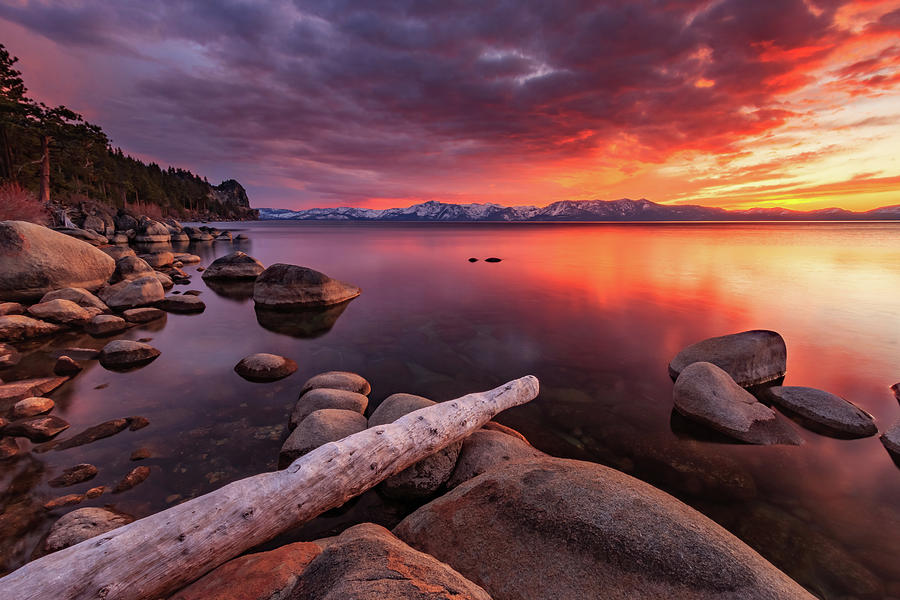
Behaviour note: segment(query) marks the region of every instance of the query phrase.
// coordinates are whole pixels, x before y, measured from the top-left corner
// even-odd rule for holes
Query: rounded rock
[[[46,540],[43,547],[46,552],[54,552],[107,532],[134,521],[131,517],[102,508],[89,507],[75,510],[64,515],[54,523]]]
[[[324,388],[315,388],[302,395],[295,405],[289,420],[289,430],[293,430],[311,413],[321,409],[335,409],[350,410],[363,415],[368,405],[368,398],[362,394],[345,390]]]
[[[367,396],[371,391],[371,387],[368,381],[359,375],[355,373],[343,371],[329,371],[314,376],[305,382],[300,391],[300,397],[311,389],[322,388],[345,390],[362,394]]]
[[[269,382],[282,379],[294,373],[298,368],[296,362],[291,359],[277,355],[265,353],[256,353],[243,358],[234,368],[235,372],[248,381],[257,382]],[[187,298],[197,298],[191,296]]]
[[[283,469],[289,466],[293,461],[324,444],[342,439],[348,436],[366,429],[366,420],[364,416],[354,411],[335,409],[321,409],[308,415],[290,435],[284,443],[280,451],[278,463],[279,469]]]
[[[69,300],[61,299],[55,299],[46,302],[42,302],[29,307],[28,311],[29,315],[35,318],[63,325],[82,325],[86,323],[94,316],[83,307]]]
[[[867,437],[877,434],[877,427],[871,415],[845,399],[825,391],[807,387],[793,386],[778,386],[767,389],[768,396],[774,404],[795,414],[829,433],[854,437]]]
[[[111,308],[115,310],[122,310],[155,304],[166,296],[162,285],[156,277],[151,275],[117,283],[102,289],[99,293],[101,299]]]
[[[784,376],[786,372],[786,345],[782,336],[773,331],[763,330],[753,330],[707,339],[684,348],[669,364],[669,373],[673,380],[690,364],[698,362],[707,362],[715,365],[726,372],[739,386],[748,387],[776,380]]]
[[[305,267],[278,263],[265,269],[256,280],[254,287],[254,301],[258,307],[287,310],[299,308],[306,308],[328,306],[345,302],[358,296],[361,292],[360,288],[331,278],[324,274]]]
[[[266,268],[256,259],[240,251],[237,251],[232,253],[218,258],[210,264],[203,273],[202,277],[204,280],[211,279],[256,279]]]
[[[114,315],[104,315],[94,316],[85,327],[85,331],[89,334],[95,336],[100,336],[111,335],[125,330],[127,326],[125,319]]]
[[[116,340],[107,344],[101,351],[99,359],[101,365],[108,369],[123,369],[145,365],[153,361],[160,355],[160,351],[145,343],[129,340]]]
[[[22,419],[48,413],[54,408],[55,404],[52,399],[43,397],[30,397],[19,401],[12,407],[12,417],[15,419]]]

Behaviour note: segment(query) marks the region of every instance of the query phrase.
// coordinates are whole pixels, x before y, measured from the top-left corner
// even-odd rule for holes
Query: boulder
[[[114,340],[106,345],[102,350],[99,359],[101,365],[108,369],[124,369],[146,365],[154,360],[160,355],[160,351],[145,343],[129,340]]]
[[[328,545],[323,552],[310,562],[289,598],[316,600],[363,600],[379,598],[397,600],[490,600],[490,596],[483,589],[435,558],[409,547],[380,525],[365,523],[347,529]]]
[[[244,379],[255,382],[269,382],[285,378],[297,370],[296,362],[288,358],[278,355],[263,353],[256,353],[243,358],[233,369]],[[196,298],[194,295],[186,298]]]
[[[148,418],[141,416],[133,416],[125,418],[129,425],[129,431],[137,431],[147,426],[151,423]]]
[[[116,260],[115,269],[110,281],[114,283],[152,275],[155,271],[145,260],[135,255],[126,255]]]
[[[28,311],[29,315],[35,318],[63,325],[67,325],[76,326],[85,324],[94,316],[81,306],[69,300],[61,299],[46,301],[29,307]]]
[[[213,236],[206,232],[198,228],[192,227],[185,227],[184,230],[188,235],[191,242],[200,242],[209,241],[213,240]]]
[[[149,467],[145,466],[139,466],[131,470],[116,486],[113,491],[113,493],[121,493],[129,490],[146,480],[151,471]]]
[[[813,600],[811,595],[725,529],[673,497],[645,483],[599,464],[543,457],[492,470],[470,480],[412,513],[395,528],[393,533],[412,546],[445,562],[498,599],[565,598],[596,598],[600,589],[604,598],[675,598],[691,600],[778,598]]]
[[[371,392],[371,387],[368,381],[359,375],[351,372],[339,371],[329,371],[314,376],[305,382],[300,391],[300,397],[311,389],[322,388],[345,390],[367,395]]]
[[[448,446],[380,483],[380,490],[389,497],[409,499],[424,498],[432,495],[439,490],[452,474],[463,442],[457,442]],[[437,403],[426,398],[410,394],[398,393],[388,397],[373,411],[368,421],[369,428],[390,423],[411,412]]]
[[[160,283],[164,290],[170,290],[174,285],[174,281],[170,276],[165,273],[159,271],[155,271],[154,275]]]
[[[675,383],[673,394],[675,409],[684,416],[741,441],[756,444],[802,444],[802,439],[791,426],[739,385],[723,370],[709,362],[695,362],[684,368]]]
[[[0,316],[13,315],[20,315],[25,314],[26,308],[23,304],[15,302],[0,302]]]
[[[308,415],[290,435],[284,443],[279,454],[278,468],[283,469],[289,466],[293,461],[324,444],[342,439],[348,436],[366,429],[366,420],[364,416],[354,411],[335,409],[321,409]]]
[[[64,515],[53,524],[43,546],[45,552],[54,552],[107,532],[133,521],[132,517],[103,508],[89,507],[74,510]]]
[[[45,378],[37,378],[17,381],[0,385],[0,405],[7,404],[11,404],[28,397],[37,396],[43,396],[51,392],[56,389],[69,379],[66,377],[49,377]]]
[[[57,350],[53,354],[58,358],[62,356],[67,356],[74,359],[81,360],[94,360],[98,358],[100,350],[94,348],[72,347],[68,347]]]
[[[328,306],[341,303],[356,297],[361,293],[360,288],[331,278],[324,274],[305,267],[278,263],[267,268],[259,275],[254,286],[254,301],[257,306],[273,309],[289,309]]]
[[[229,231],[225,231],[220,233],[215,237],[215,241],[222,241],[231,242],[232,240],[232,235]]]
[[[82,228],[101,235],[106,235],[106,224],[101,217],[94,215],[87,215],[83,221]]]
[[[290,598],[308,564],[323,551],[318,544],[310,542],[296,542],[267,551],[241,556],[227,562],[173,595],[168,600],[280,600]]]
[[[170,234],[168,228],[163,224],[146,217],[141,217],[136,228],[134,241],[141,243],[162,243],[170,241]]]
[[[122,314],[122,317],[127,321],[131,323],[145,323],[165,317],[166,313],[162,309],[151,307],[146,307],[142,308],[138,308],[125,310]]]
[[[117,316],[104,314],[93,317],[85,326],[85,331],[91,335],[96,336],[102,336],[111,335],[122,331],[127,328],[127,322],[122,318]]]
[[[139,257],[151,267],[158,268],[172,265],[175,259],[173,253],[169,251],[162,251],[158,252],[142,254]]]
[[[22,315],[8,315],[4,316],[0,316],[0,341],[20,341],[52,335],[64,330],[66,328],[57,324],[47,322]]]
[[[133,230],[137,230],[138,226],[138,220],[133,216],[124,212],[119,212],[114,219],[115,229],[122,232]]]
[[[768,398],[779,407],[800,417],[802,423],[808,423],[815,430],[844,437],[867,437],[877,434],[877,427],[872,416],[847,400],[825,391],[807,387],[793,386],[776,386],[767,389]]]
[[[79,484],[92,479],[97,475],[98,469],[93,465],[86,463],[82,463],[66,469],[59,475],[48,482],[49,487],[66,487]]]
[[[102,289],[99,293],[101,299],[111,308],[115,310],[122,310],[155,304],[166,296],[162,285],[156,277],[151,275],[117,283]]]
[[[12,346],[4,343],[0,343],[0,369],[12,367],[19,363],[21,356],[19,352]]]
[[[105,246],[99,249],[117,261],[127,256],[136,256],[134,250],[127,246]],[[127,237],[125,241],[127,244]]]
[[[240,251],[237,251],[218,258],[210,264],[208,268],[204,271],[202,277],[204,280],[211,279],[256,279],[266,268],[256,259]]]
[[[201,257],[197,255],[188,253],[175,253],[175,259],[185,265],[188,264],[193,264],[201,262]]]
[[[54,231],[69,236],[87,243],[93,246],[102,246],[108,244],[108,239],[104,236],[92,231],[75,227],[59,227],[54,229]]]
[[[61,299],[70,301],[82,307],[99,309],[102,313],[109,310],[107,306],[95,295],[83,288],[71,287],[67,287],[49,292],[40,299],[40,303],[46,303],[53,300]]]
[[[883,432],[879,438],[885,448],[896,460],[900,460],[900,421],[896,421],[890,428]]]
[[[706,362],[714,364],[728,373],[737,384],[743,387],[748,387],[776,380],[784,376],[786,372],[786,346],[782,337],[774,331],[762,330],[753,330],[739,333],[706,339],[684,348],[669,364],[669,373],[673,380],[689,365],[696,362]]]
[[[129,243],[128,234],[117,232],[107,237],[110,244],[124,245]]]
[[[90,245],[42,226],[19,221],[2,221],[0,225],[0,300],[17,301],[37,300],[48,292],[64,287],[76,287],[95,290],[106,283],[114,269],[114,262],[109,256]]]
[[[58,358],[54,366],[53,374],[61,376],[72,377],[83,371],[83,367],[70,357],[65,355]]]
[[[186,314],[203,312],[206,307],[205,303],[197,296],[189,295],[177,295],[179,296],[169,295],[156,304],[158,307],[169,312]]]
[[[43,397],[29,397],[15,403],[12,409],[11,416],[15,419],[20,419],[32,417],[50,412],[54,408],[55,404],[52,399]]]
[[[485,472],[499,468],[503,468],[511,463],[541,457],[546,455],[529,444],[518,438],[498,431],[484,430],[478,430],[464,440],[454,469],[451,476],[447,482],[447,487],[451,489]]]
[[[69,427],[69,423],[58,417],[50,415],[48,416],[37,416],[11,423],[4,428],[4,436],[23,437],[27,438],[33,442],[43,442],[51,439]]]
[[[295,405],[289,419],[289,430],[293,430],[311,413],[321,409],[337,409],[353,411],[363,415],[368,405],[368,399],[365,395],[345,390],[322,388],[315,388],[302,395]]]

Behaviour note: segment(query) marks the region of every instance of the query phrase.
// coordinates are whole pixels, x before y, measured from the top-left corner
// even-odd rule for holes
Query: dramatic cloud
[[[900,128],[900,2],[789,1],[771,2],[669,0],[648,2],[401,0],[374,2],[325,1],[313,2],[13,2],[0,4],[1,39],[18,55],[35,97],[69,105],[103,126],[126,151],[164,163],[183,165],[215,178],[236,177],[246,184],[256,205],[295,207],[338,205],[399,206],[423,199],[545,204],[560,199],[644,197],[659,201],[731,205],[794,204],[866,207],[900,202],[895,181],[900,169],[893,155]]]

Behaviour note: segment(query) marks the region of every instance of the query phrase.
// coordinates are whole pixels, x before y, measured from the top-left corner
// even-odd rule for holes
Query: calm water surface
[[[876,438],[836,440],[802,429],[802,447],[762,447],[727,443],[674,416],[667,363],[683,346],[703,338],[754,328],[779,330],[789,345],[786,384],[815,386],[846,397],[874,415],[883,430],[900,416],[900,407],[888,387],[900,379],[900,224],[362,224],[264,222],[221,225],[251,236],[239,247],[268,265],[280,261],[308,266],[362,287],[364,293],[341,311],[311,319],[260,323],[245,289],[211,290],[190,265],[195,282],[175,290],[199,289],[208,309],[198,316],[168,315],[167,320],[129,330],[123,338],[150,338],[163,355],[149,366],[126,374],[107,371],[95,363],[52,395],[73,433],[105,420],[132,415],[148,416],[151,426],[64,451],[28,452],[0,467],[3,537],[0,541],[0,572],[26,562],[61,511],[47,515],[37,508],[50,498],[100,485],[112,486],[137,463],[152,467],[150,479],[127,493],[103,495],[80,506],[111,506],[141,517],[248,475],[275,468],[290,409],[304,380],[319,371],[338,369],[361,372],[373,385],[369,412],[390,393],[407,392],[444,400],[531,373],[541,378],[542,392],[536,401],[503,414],[498,420],[522,431],[535,446],[554,455],[605,463],[661,487],[718,521],[822,598],[900,596],[900,471]],[[307,540],[335,533],[348,523],[366,518],[393,525],[408,509],[370,494],[284,537]],[[252,384],[234,374],[233,365],[253,351],[283,354],[298,361],[299,372],[275,384]],[[2,374],[5,380],[49,373],[57,351],[68,346],[102,347],[106,340],[76,335],[33,346],[21,365]],[[66,467],[82,462],[98,465],[98,478],[74,488],[52,489],[45,483]],[[191,245],[205,264],[232,250],[232,244]],[[154,457],[142,463],[129,462],[131,451],[149,447]],[[502,257],[502,263],[467,262],[468,257]]]

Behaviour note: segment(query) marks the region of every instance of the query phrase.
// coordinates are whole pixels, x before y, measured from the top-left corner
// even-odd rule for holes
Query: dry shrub
[[[167,211],[164,211],[161,206],[154,204],[139,202],[135,202],[126,204],[127,209],[136,215],[142,215],[154,220],[160,221],[167,216]]]
[[[35,194],[15,182],[5,182],[0,187],[0,220],[13,220],[26,221],[46,225],[50,222],[50,216],[46,207],[40,202]]]

